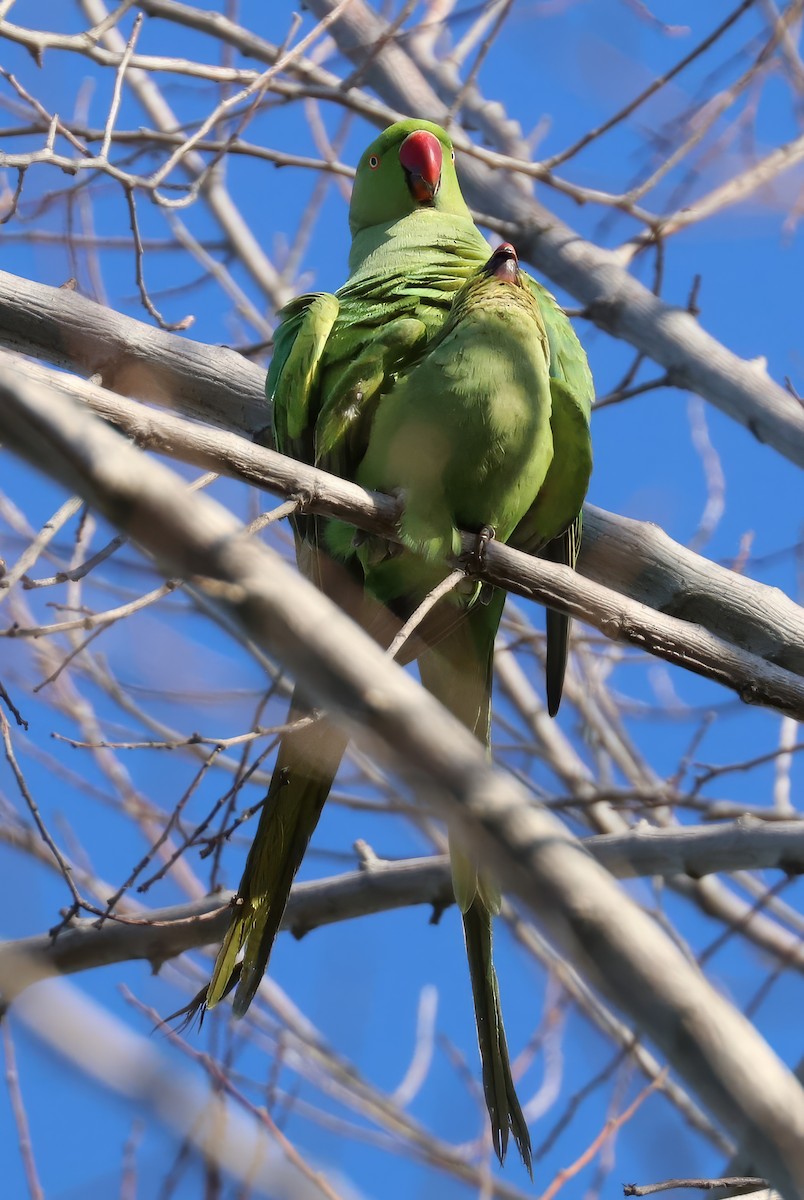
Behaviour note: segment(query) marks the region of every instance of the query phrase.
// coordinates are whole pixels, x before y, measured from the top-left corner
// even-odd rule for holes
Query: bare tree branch
[[[0,344],[9,349],[96,376],[105,388],[185,412],[217,425],[252,433],[271,423],[264,395],[264,370],[228,348],[208,345],[177,336],[99,305],[66,288],[53,288],[0,272]]]
[[[719,872],[776,868],[796,875],[804,870],[804,822],[794,821],[766,823],[747,816],[726,824],[659,828],[643,823],[626,833],[593,837],[583,842],[587,849],[617,877],[644,876],[689,876],[695,879]]]
[[[801,653],[804,613],[791,603],[785,604],[776,593],[764,598],[770,589],[730,574],[727,596],[738,595],[733,607],[741,616],[733,643],[710,628],[721,629],[724,594],[721,581],[722,569],[707,565],[707,585],[697,605],[691,602],[691,585],[667,551],[664,556],[666,582],[671,564],[675,567],[674,588],[683,617],[674,616],[666,589],[656,610],[559,567],[492,542],[485,556],[484,578],[522,596],[562,607],[614,638],[627,641],[736,690],[749,703],[764,703],[804,717],[804,677],[744,649],[746,616],[761,611],[765,619],[756,639],[764,642],[769,610],[784,614],[780,640],[789,642],[795,666]],[[370,495],[360,487],[246,442],[235,435],[203,428],[116,398],[94,385],[71,380],[63,375],[43,375],[42,370],[8,358],[9,366],[79,397],[146,447],[293,497],[303,497],[304,508],[342,518],[388,538],[396,538],[397,504],[389,499]],[[626,579],[634,574],[634,563],[625,545],[622,556],[628,562]],[[622,581],[617,566],[601,574]],[[772,650],[775,659],[785,657],[777,641]],[[465,534],[464,551],[470,551],[474,539]],[[699,624],[686,619],[691,608]],[[595,541],[588,553],[595,558]],[[673,544],[663,539],[666,552]],[[733,631],[727,616],[726,632]]]
[[[76,919],[54,938],[51,933],[0,943],[0,977],[12,980],[1,999],[8,1006],[31,984],[52,975],[75,973],[101,966],[133,960],[147,960],[157,972],[164,962],[184,952],[219,943],[227,929],[232,892],[225,892],[186,904],[156,909],[134,908],[121,918],[113,916],[101,923],[94,918]],[[661,829],[645,824],[625,834],[596,836],[584,840],[583,847],[617,878],[688,875],[695,878],[720,871],[775,869],[799,873],[804,871],[804,822],[788,822],[771,825],[746,818],[727,825]],[[438,913],[454,902],[448,855],[438,855],[399,861],[372,860],[370,866],[334,877],[294,884],[281,928],[298,938],[327,925],[413,905],[428,904]],[[23,965],[20,973],[5,969],[5,959]],[[790,964],[804,971],[804,949]]]
[[[725,406],[760,401],[770,388],[761,360],[721,359],[708,377],[701,362],[698,295],[724,292],[718,243],[766,274],[762,303],[780,305],[771,340],[751,318],[756,289],[717,310],[719,336],[745,354],[790,357],[785,259],[739,243],[741,233],[770,225],[793,234],[802,213],[797,102],[804,0],[735,0],[714,18],[703,6],[686,29],[669,28],[647,0],[620,2],[623,36],[577,24],[572,5],[537,6],[532,13],[506,0],[318,0],[328,22],[370,17],[352,63],[313,16],[233,0],[75,0],[68,25],[0,0],[0,223],[10,257],[3,265],[26,275],[31,262],[62,290],[0,276],[0,345],[59,364],[56,370],[0,355],[0,373],[79,400],[145,449],[203,467],[181,467],[184,487],[211,484],[245,523],[243,537],[291,552],[285,517],[309,509],[394,535],[395,504],[262,450],[271,441],[263,369],[278,308],[346,255],[345,203],[362,132],[418,112],[446,124],[478,219],[495,234],[530,244],[536,261],[597,307],[590,314],[618,337],[593,336],[589,348],[605,406],[643,396],[633,416],[691,440],[693,477],[680,475],[688,449],[673,440],[656,448],[660,497],[677,537],[699,526],[685,547],[658,528],[586,507],[581,577],[534,576],[528,562],[495,547],[487,559],[503,585],[593,615],[614,638],[624,634],[738,688],[749,700],[766,691],[765,666],[804,682],[804,611],[745,569],[794,593],[800,561],[797,511],[771,502],[794,477],[774,456],[713,419],[710,446],[701,400],[675,386],[692,378],[717,394],[730,371],[738,387]],[[617,1149],[619,1174],[637,1178],[629,1152],[678,1117],[708,1143],[710,1160],[677,1164],[686,1177],[761,1174],[754,1154],[723,1169],[743,1130],[732,1118],[758,1075],[768,1089],[753,1041],[741,1075],[697,1012],[706,1001],[677,975],[661,940],[622,949],[635,927],[599,892],[594,871],[586,888],[585,854],[642,883],[627,892],[707,974],[725,946],[745,1013],[776,1045],[777,1025],[757,1014],[794,1006],[803,966],[800,815],[801,731],[794,717],[754,710],[657,659],[575,624],[559,722],[549,720],[541,693],[545,640],[540,619],[515,597],[508,604],[495,651],[494,758],[542,805],[584,834],[583,852],[516,809],[512,792],[464,760],[459,781],[512,804],[513,847],[495,818],[484,819],[490,854],[512,889],[558,915],[550,943],[512,893],[500,913],[509,935],[498,947],[525,1116],[538,1134],[541,1178],[553,1164],[572,1164],[543,1181],[550,1197],[595,1155],[599,1192],[614,1161],[615,1129],[629,1115],[626,1087],[639,1070],[656,1095]],[[174,575],[162,588],[133,538],[111,535],[82,498],[33,484],[8,447],[0,486],[0,719],[12,791],[0,787],[0,843],[20,852],[19,870],[50,873],[48,894],[60,897],[69,878],[62,933],[0,946],[14,1023],[51,985],[17,994],[25,982],[107,961],[120,981],[143,977],[136,955],[158,968],[168,956],[220,935],[243,846],[264,803],[292,677],[237,620],[267,625],[265,566],[240,549],[241,536],[222,534],[210,567],[208,523],[191,537],[192,583]],[[405,1082],[388,1097],[365,1076],[375,1052],[363,1038],[354,1054],[282,971],[268,974],[246,1022],[233,1023],[224,1009],[190,1040],[168,1035],[212,1090],[273,1135],[262,1108],[290,1119],[287,1127],[410,1159],[413,1170],[448,1174],[482,1196],[526,1199],[489,1164],[489,1144],[468,1021],[438,1039],[446,1010],[410,1022],[420,970],[396,993],[398,1047],[410,1042]],[[351,841],[367,832],[387,853],[402,827],[439,857],[448,843],[443,825],[410,799],[430,792],[415,755],[453,781],[461,765],[450,728],[429,723],[423,750],[410,708],[395,732],[411,771],[403,779],[352,741],[311,852],[331,878],[296,889],[287,915],[294,932],[407,903],[431,905],[434,922],[452,895],[444,859],[379,862],[370,850],[355,871]],[[520,34],[549,34],[555,55],[592,67],[506,108]],[[158,516],[122,466],[123,489],[98,481],[120,521],[141,521],[171,575],[175,505],[162,499]],[[420,1125],[404,1107],[420,1086],[456,1087],[478,1108],[461,1145],[441,1140],[444,1108]],[[165,1141],[164,1192],[200,1171],[209,1196],[219,1195],[224,1167],[179,1128]],[[245,358],[185,339],[80,300],[141,305],[173,328],[186,312]],[[654,456],[630,457],[625,475],[604,443],[597,488],[654,488]],[[355,989],[380,968],[365,922],[342,928]],[[163,966],[159,991],[197,989],[208,971],[185,954]],[[596,1064],[566,1035],[586,1021],[608,1049],[607,1061]],[[350,692],[337,687],[341,661],[317,674],[351,703],[356,728],[364,694],[350,662]],[[16,1124],[28,1181],[51,1147]],[[136,1136],[120,1131],[122,1196],[134,1191]],[[33,1130],[49,1100],[19,1062]],[[344,654],[362,653],[324,616],[305,642],[343,641]],[[631,274],[662,298],[680,296],[687,316],[650,300],[644,305]],[[425,909],[408,914],[417,946],[449,932],[423,929]],[[76,472],[87,480],[80,435],[61,439]],[[679,1045],[687,1079],[707,1098],[713,1118],[672,1071]],[[297,1171],[287,1195],[329,1192]],[[743,449],[764,483],[747,489],[738,450]],[[739,1054],[743,1026],[722,1025],[730,1057]],[[586,247],[545,208],[613,251]],[[131,1023],[159,1016],[128,994]],[[282,955],[318,963],[320,943]],[[733,571],[701,558],[704,537]],[[128,199],[138,238],[108,231],[125,226]],[[678,268],[697,271],[685,303]],[[642,342],[671,367],[650,370]],[[661,1026],[667,1067],[648,1039]],[[72,1056],[67,1070],[85,1070],[86,1056]],[[611,1119],[591,1129],[592,1107]]]

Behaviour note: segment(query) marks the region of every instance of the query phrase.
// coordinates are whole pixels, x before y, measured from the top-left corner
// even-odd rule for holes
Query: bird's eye
[[[455,153],[454,148],[451,152],[451,160],[454,164],[455,160]]]
[[[372,155],[369,159],[369,165],[372,170],[374,170],[378,168],[380,160],[376,155]]]

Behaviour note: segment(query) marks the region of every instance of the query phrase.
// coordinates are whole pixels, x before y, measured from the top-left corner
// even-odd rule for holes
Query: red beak
[[[415,200],[421,204],[431,202],[439,189],[443,157],[441,144],[435,136],[426,130],[418,130],[408,135],[400,147],[399,154],[400,162],[406,174],[408,185]]]

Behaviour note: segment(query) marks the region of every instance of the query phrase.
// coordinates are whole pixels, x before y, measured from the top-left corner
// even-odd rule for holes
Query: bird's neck
[[[420,208],[400,219],[364,228],[354,235],[349,259],[350,279],[358,275],[379,273],[388,268],[389,264],[399,261],[412,271],[437,259],[454,257],[462,262],[485,262],[491,252],[490,247],[470,218],[440,211],[435,208]]]

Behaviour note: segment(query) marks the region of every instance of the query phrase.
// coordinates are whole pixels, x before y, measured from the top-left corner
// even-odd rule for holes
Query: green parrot
[[[400,530],[401,553],[368,538],[354,546],[354,531],[322,518],[299,513],[292,520],[300,570],[383,644],[389,644],[402,622],[447,570],[443,557],[456,549],[456,529],[492,527],[498,539],[574,566],[580,535],[580,512],[591,469],[589,422],[593,390],[586,357],[565,315],[542,285],[519,271],[510,246],[495,255],[474,224],[459,188],[450,138],[438,125],[410,120],[390,126],[367,148],[358,165],[350,208],[352,243],[349,280],[334,294],[318,293],[297,297],[282,310],[266,385],[273,412],[275,446],[282,452],[368,486],[399,487],[409,495]],[[234,988],[233,1011],[244,1015],[264,973],[291,887],[347,745],[346,733],[325,719],[297,687],[288,720],[299,725],[285,734],[237,895],[230,925],[199,1007],[211,1008]],[[438,603],[403,650],[403,661],[417,656],[423,684],[488,745],[493,646],[505,595],[467,580],[463,588]],[[465,856],[455,852],[455,894],[462,911],[493,1142],[501,1162],[512,1131],[526,1167],[531,1170],[530,1138],[513,1085],[491,952],[491,916],[499,907],[499,893]],[[567,655],[568,618],[547,611],[547,696],[550,715],[558,710]],[[423,457],[416,422],[426,425],[432,441]],[[501,335],[492,347],[490,327]]]

